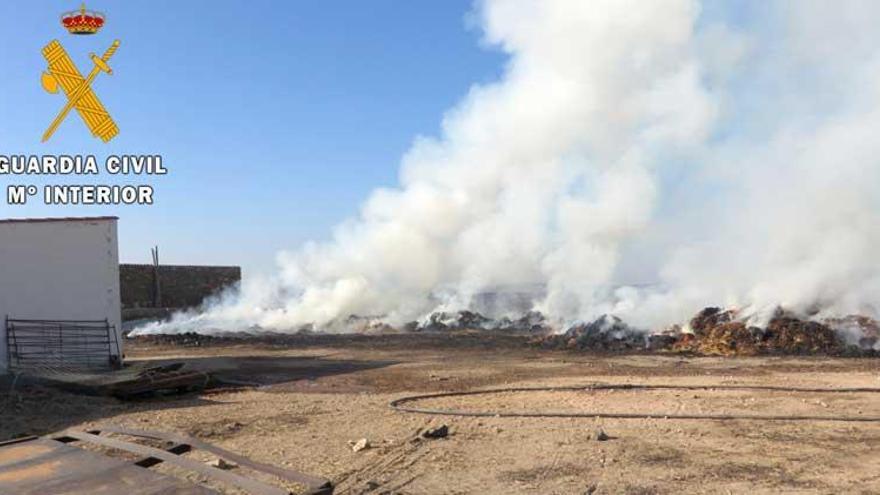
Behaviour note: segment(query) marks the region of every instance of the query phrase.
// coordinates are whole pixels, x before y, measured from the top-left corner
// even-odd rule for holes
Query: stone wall
[[[178,309],[198,306],[208,297],[241,281],[241,267],[166,265],[159,265],[159,272],[161,299],[161,307]],[[122,309],[147,308],[154,306],[153,283],[153,266],[148,264],[121,264],[119,268]]]

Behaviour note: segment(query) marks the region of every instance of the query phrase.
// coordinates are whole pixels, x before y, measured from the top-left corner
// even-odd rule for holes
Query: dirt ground
[[[0,439],[109,423],[188,434],[259,460],[330,478],[342,494],[544,494],[801,493],[805,494],[880,493],[880,422],[555,418],[452,417],[401,413],[388,408],[389,401],[411,394],[491,388],[603,384],[748,385],[836,388],[864,387],[880,389],[880,360],[860,358],[711,358],[676,355],[591,355],[533,349],[513,337],[411,335],[401,336],[303,338],[284,342],[224,342],[195,347],[133,343],[127,348],[128,359],[185,361],[188,367],[211,370],[243,387],[126,402],[111,398],[79,396],[33,386],[12,388],[0,404]],[[685,390],[675,389],[508,393],[424,400],[418,407],[449,408],[477,412],[576,412],[591,411],[670,414],[739,414],[880,417],[880,392],[829,393],[746,390]],[[443,424],[450,426],[448,438],[418,439],[423,429]],[[367,438],[372,448],[354,453],[349,443]],[[602,442],[595,438],[599,428],[611,438]]]

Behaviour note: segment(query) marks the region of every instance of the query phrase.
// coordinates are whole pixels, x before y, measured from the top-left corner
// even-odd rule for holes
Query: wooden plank
[[[226,460],[249,468],[302,484],[314,490],[329,489],[332,485],[329,480],[255,461],[248,458],[195,439],[171,433],[163,433],[113,426],[103,426],[100,431],[120,434],[188,445],[195,449],[206,451]],[[332,493],[331,489],[328,493]]]
[[[0,493],[22,495],[92,495],[96,494],[151,495],[180,494],[197,495],[217,495],[215,491],[156,473],[124,461],[84,450],[50,439],[39,438],[33,440],[0,446]]]
[[[142,456],[156,458],[182,468],[198,473],[251,492],[256,495],[289,495],[289,491],[254,480],[246,478],[230,472],[212,468],[200,462],[187,459],[166,451],[138,444],[78,431],[66,431],[65,435],[87,442],[135,453]]]

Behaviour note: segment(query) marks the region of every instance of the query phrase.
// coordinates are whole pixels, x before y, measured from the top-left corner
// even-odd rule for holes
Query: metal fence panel
[[[116,365],[118,360],[113,351],[118,345],[115,328],[106,320],[98,321],[13,319],[7,318],[6,323],[7,352],[10,369],[108,369]]]

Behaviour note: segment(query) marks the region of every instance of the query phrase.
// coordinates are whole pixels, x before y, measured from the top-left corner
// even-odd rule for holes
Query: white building
[[[122,348],[117,226],[117,217],[92,217],[86,218],[11,219],[0,221],[0,325],[0,373],[10,368],[7,325],[10,320],[106,321],[115,332],[108,335],[109,344],[104,352],[119,359],[122,354]],[[72,345],[51,351],[56,353],[75,352],[76,340],[74,335]],[[69,338],[76,330],[66,331],[64,338]]]

